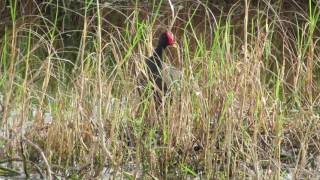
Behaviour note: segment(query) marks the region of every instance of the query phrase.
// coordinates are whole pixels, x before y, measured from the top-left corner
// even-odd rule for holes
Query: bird
[[[162,95],[164,95],[167,93],[168,89],[167,83],[164,80],[162,76],[163,72],[164,63],[162,59],[164,50],[169,46],[171,46],[175,44],[174,36],[172,32],[168,31],[164,31],[166,32],[161,33],[159,38],[157,47],[154,50],[153,55],[145,59],[146,74],[141,78],[139,78],[138,83],[140,87],[144,87],[147,85],[148,81],[152,83],[153,84],[151,87],[153,91],[153,97],[155,102],[156,110],[158,111],[162,104]],[[142,94],[141,90],[139,90],[139,94],[141,95]]]

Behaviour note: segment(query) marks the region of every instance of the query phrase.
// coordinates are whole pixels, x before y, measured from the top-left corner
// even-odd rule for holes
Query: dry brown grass
[[[215,4],[204,1],[186,2],[171,0],[172,6],[165,0],[159,9],[157,3],[103,2],[89,1],[85,4],[74,1],[62,1],[65,3],[29,1],[26,6],[18,0],[16,20],[10,12],[11,3],[0,11],[5,20],[0,26],[0,51],[1,63],[0,94],[4,97],[1,103],[0,165],[16,168],[27,176],[39,174],[49,178],[93,178],[102,177],[134,179],[140,177],[148,179],[181,178],[194,178],[227,179],[231,178],[280,179],[287,177],[298,178],[318,178],[320,164],[319,145],[319,59],[319,6],[312,2],[298,3],[283,0],[281,4],[265,1],[239,1],[232,4]],[[144,59],[152,53],[152,45],[160,31],[170,28],[176,36],[178,46],[166,50],[166,61],[176,66],[183,74],[177,89],[172,90],[161,113],[156,114],[150,92],[146,92],[145,98],[138,95],[137,90],[136,75],[143,71],[142,64]],[[24,162],[22,167],[14,162]]]

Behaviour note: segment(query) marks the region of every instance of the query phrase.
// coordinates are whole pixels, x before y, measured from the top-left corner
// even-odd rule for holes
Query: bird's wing
[[[162,73],[162,77],[163,77],[165,83],[169,86],[174,86],[179,88],[180,86],[181,81],[183,76],[183,73],[174,67],[169,65],[170,64],[163,63]]]
[[[168,86],[172,88],[173,87],[179,91],[180,91],[182,84],[183,76],[183,72],[172,66],[168,64],[164,63],[163,62],[162,76],[165,82]],[[198,96],[202,96],[201,88],[199,86],[198,82],[194,80],[188,85],[190,90],[191,91],[192,91]]]

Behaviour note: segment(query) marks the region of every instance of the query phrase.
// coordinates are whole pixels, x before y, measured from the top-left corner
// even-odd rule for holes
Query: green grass
[[[271,4],[265,2],[253,3],[245,0],[231,5],[213,4],[208,1],[186,2],[171,1],[175,11],[174,13],[168,1],[136,2],[107,2],[87,0],[82,3],[74,1],[47,1],[37,4],[31,2],[25,6],[21,0],[7,0],[2,12],[7,20],[0,27],[0,75],[0,94],[4,97],[1,101],[0,122],[0,166],[20,173],[22,177],[31,177],[35,175],[51,178],[84,179],[102,177],[107,172],[109,177],[133,179],[140,177],[145,179],[190,178],[228,179],[232,178],[281,179],[289,174],[296,178],[316,178],[320,167],[319,140],[318,133],[320,129],[319,106],[319,72],[319,21],[320,9],[310,0],[304,4],[294,4],[284,7],[277,3]],[[166,49],[165,63],[173,64],[184,75],[172,91],[160,113],[156,114],[152,97],[151,82],[140,97],[137,89],[137,75],[144,71],[143,64],[145,58],[151,55],[159,33],[169,29],[174,33],[178,45]],[[48,112],[52,117],[52,121],[48,121]]]

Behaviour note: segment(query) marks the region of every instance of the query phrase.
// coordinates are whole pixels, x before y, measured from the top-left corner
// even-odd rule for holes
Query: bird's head
[[[168,31],[164,32],[160,35],[159,41],[159,45],[165,48],[168,46],[172,45],[176,42],[174,42],[174,37],[172,32]]]

